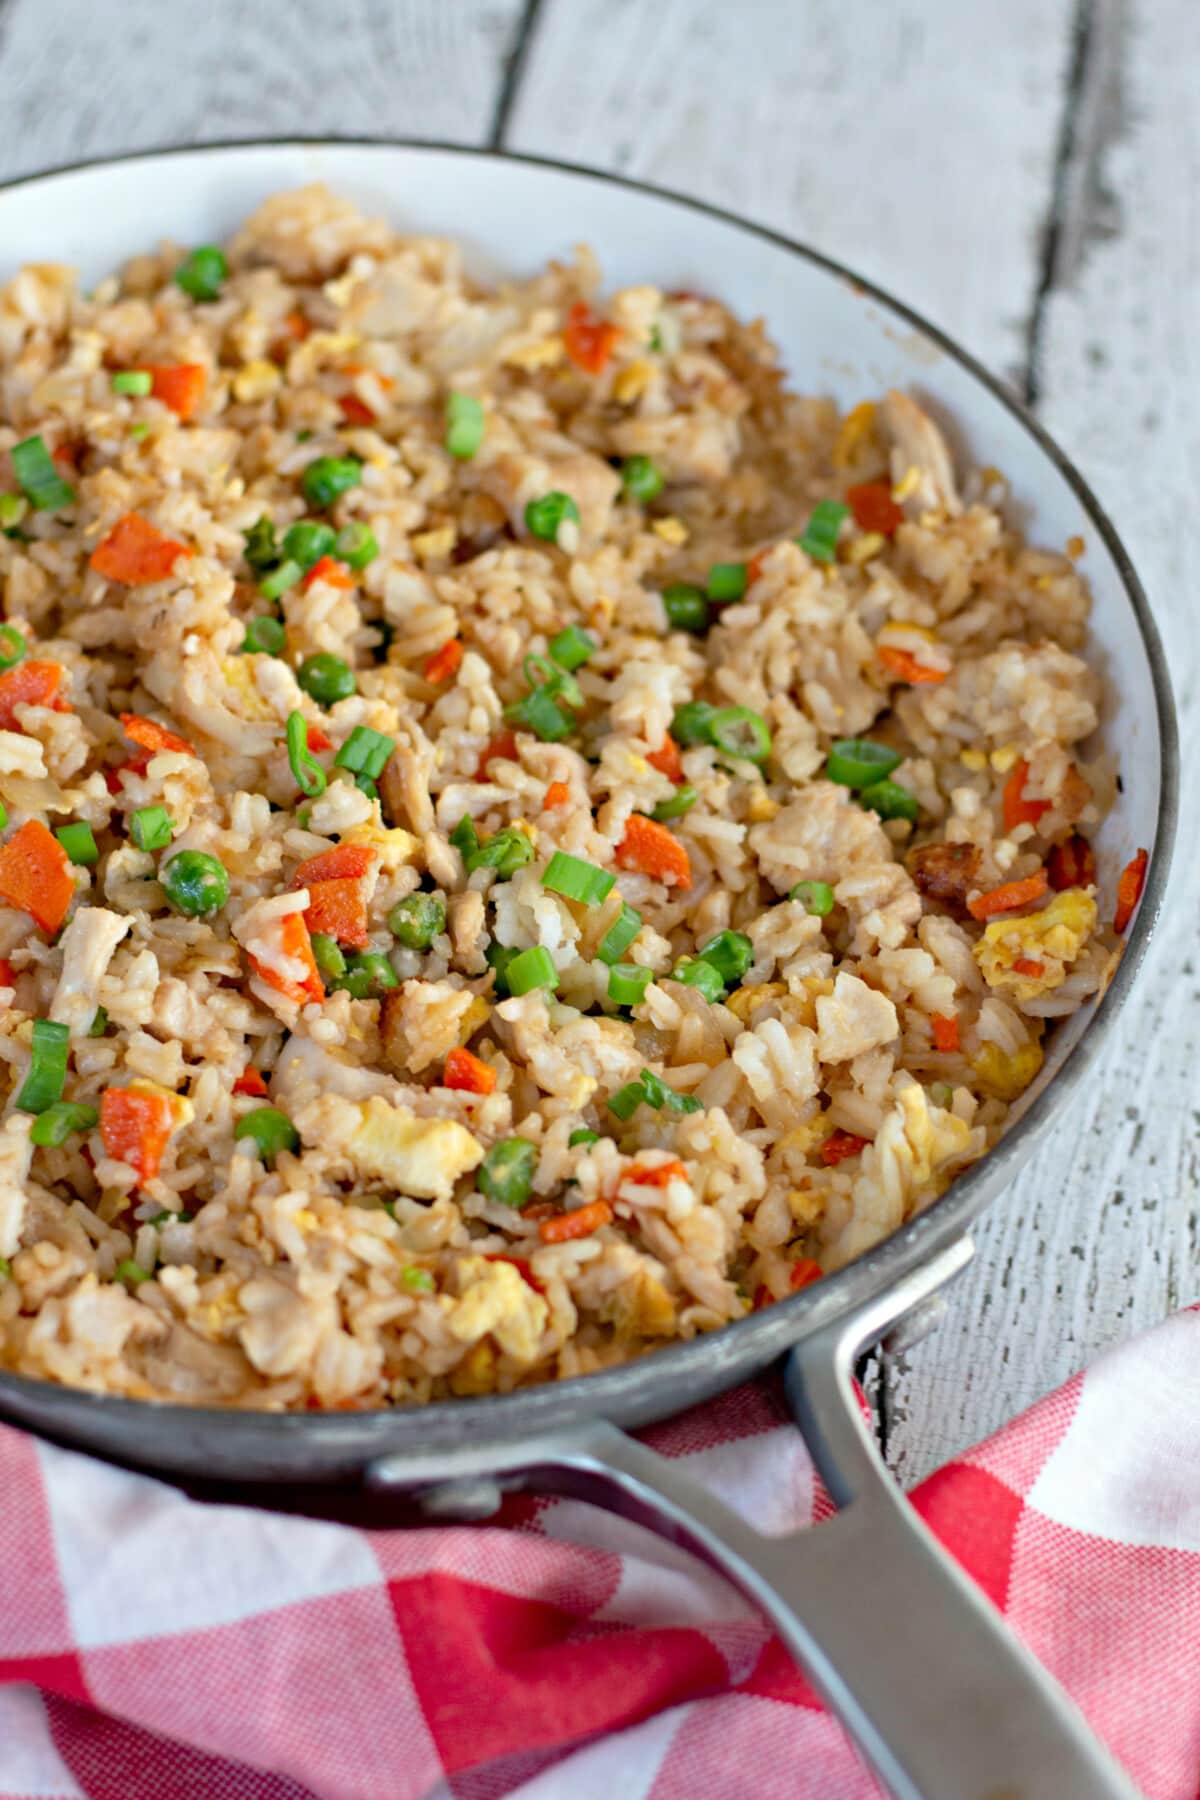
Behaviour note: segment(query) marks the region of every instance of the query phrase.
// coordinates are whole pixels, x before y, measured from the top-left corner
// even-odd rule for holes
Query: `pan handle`
[[[896,1284],[868,1307],[812,1336],[791,1353],[785,1373],[789,1398],[812,1458],[839,1512],[818,1526],[780,1537],[765,1537],[672,1462],[601,1419],[519,1444],[480,1443],[423,1457],[407,1454],[379,1459],[365,1473],[373,1488],[421,1490],[421,1504],[433,1515],[482,1518],[495,1509],[502,1488],[531,1487],[591,1501],[630,1518],[693,1552],[732,1581],[766,1616],[898,1800],[1137,1800],[1137,1791],[1090,1730],[1074,1705],[1008,1629],[995,1609],[939,1545],[892,1481],[860,1411],[853,1388],[854,1359],[965,1265],[971,1246],[960,1242]]]

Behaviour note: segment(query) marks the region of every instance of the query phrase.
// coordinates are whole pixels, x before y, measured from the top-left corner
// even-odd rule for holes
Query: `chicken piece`
[[[347,1151],[359,1174],[384,1180],[396,1192],[416,1198],[440,1200],[450,1199],[457,1178],[477,1168],[485,1155],[482,1147],[465,1127],[453,1120],[436,1118],[420,1119],[407,1110],[374,1096],[361,1109],[361,1121],[350,1138]]]
[[[283,1376],[301,1371],[310,1365],[322,1331],[335,1323],[335,1304],[331,1299],[303,1296],[280,1280],[259,1277],[242,1285],[237,1298],[247,1318],[236,1333],[247,1356],[255,1368],[268,1376]]]
[[[62,969],[49,1013],[51,1020],[67,1025],[73,1037],[86,1035],[94,1019],[99,1002],[98,988],[117,947],[130,929],[132,920],[100,906],[80,907],[65,929],[61,941],[63,957]]]
[[[899,1033],[899,1021],[893,1002],[854,975],[839,971],[831,995],[819,996],[815,1003],[818,1027],[818,1054],[822,1063],[848,1061],[867,1051],[893,1042]]]
[[[877,815],[856,804],[848,788],[818,779],[788,804],[772,820],[752,828],[747,841],[760,860],[763,872],[779,892],[788,892],[799,880],[820,880],[836,886],[845,874],[858,874],[866,864],[893,862],[893,848]]]
[[[487,1018],[489,1010],[487,1002],[467,989],[446,982],[432,982],[413,979],[386,994],[380,1022],[385,1058],[397,1071],[416,1074],[435,1063],[443,1061],[450,1050],[463,1045]]]
[[[30,1115],[13,1111],[0,1128],[0,1256],[11,1258],[18,1248],[28,1200],[27,1187],[32,1151],[29,1134],[33,1121]]]
[[[909,395],[898,390],[890,390],[880,408],[885,430],[893,441],[892,470],[896,484],[903,484],[910,468],[918,471],[918,483],[904,496],[911,509],[918,511],[937,506],[953,516],[963,512],[950,455],[941,431]]]
[[[917,847],[910,852],[907,863],[915,884],[925,898],[937,902],[955,917],[961,919],[968,917],[967,893],[978,884],[977,878],[982,859],[982,851],[979,845],[941,842]]]

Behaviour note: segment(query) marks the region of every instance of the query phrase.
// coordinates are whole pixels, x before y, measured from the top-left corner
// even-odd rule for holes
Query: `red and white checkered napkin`
[[[760,1621],[719,1578],[642,1530],[575,1502],[511,1500],[502,1527],[375,1530],[208,1503],[0,1426],[0,1800],[416,1800],[419,1795],[471,1800],[711,1800],[878,1796],[840,1731]],[[922,1514],[1066,1687],[1151,1797],[1196,1800],[1200,1762],[1200,1313],[1188,1311],[1107,1357],[996,1436],[929,1478],[912,1497]],[[766,1387],[745,1388],[648,1436],[766,1530],[795,1528],[825,1511],[798,1437]]]

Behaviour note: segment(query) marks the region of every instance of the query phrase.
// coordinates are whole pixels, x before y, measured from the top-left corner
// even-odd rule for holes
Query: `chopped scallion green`
[[[117,371],[111,378],[111,389],[116,394],[133,397],[144,397],[152,393],[153,377],[149,370],[139,369]]]
[[[743,933],[726,929],[718,933],[698,950],[698,957],[715,968],[726,984],[735,984],[741,981],[754,960],[754,948],[751,939]]]
[[[526,527],[532,536],[547,542],[555,542],[560,528],[564,522],[580,523],[580,514],[577,504],[571,496],[561,491],[553,490],[548,493],[527,503],[524,516]]]
[[[298,564],[302,571],[307,571],[325,556],[331,554],[336,542],[336,534],[333,528],[325,522],[302,519],[291,525],[283,537],[282,556]]]
[[[910,790],[889,779],[883,779],[860,790],[858,796],[860,803],[886,820],[902,819],[915,823],[920,816],[920,805],[918,799]]]
[[[600,1141],[600,1134],[588,1128],[577,1128],[571,1132],[568,1141],[568,1148],[582,1146],[587,1147]]]
[[[95,1107],[58,1100],[38,1114],[30,1130],[30,1142],[40,1147],[61,1147],[72,1133],[93,1129],[99,1123],[99,1112]]]
[[[615,876],[586,861],[563,852],[554,852],[542,876],[542,887],[567,899],[589,906],[600,904],[612,890],[615,884]]]
[[[653,979],[653,971],[635,964],[617,963],[610,967],[607,992],[609,1000],[619,1005],[634,1006],[642,1001],[646,988]]]
[[[249,621],[241,648],[244,653],[256,653],[279,656],[286,646],[286,631],[282,622],[272,615],[261,615]]]
[[[710,568],[707,585],[707,595],[710,600],[719,603],[727,603],[741,599],[745,594],[747,583],[747,564],[739,562],[713,564]]]
[[[24,635],[15,627],[9,624],[0,626],[0,672],[9,670],[21,662],[27,652],[27,644]]]
[[[655,499],[663,491],[665,479],[661,470],[648,456],[637,454],[626,458],[621,467],[622,489],[630,499],[645,504]]]
[[[325,793],[327,786],[326,772],[307,748],[307,722],[300,711],[294,711],[287,716],[286,737],[289,762],[292,774],[301,792],[309,799],[317,799]]]
[[[335,757],[335,765],[377,780],[395,749],[395,739],[365,726],[355,727]]]
[[[35,435],[14,446],[9,452],[18,484],[34,510],[56,510],[73,504],[76,497],[74,489],[64,481],[41,436]]]
[[[579,626],[573,623],[565,628],[550,641],[548,648],[550,658],[563,670],[570,672],[585,664],[595,652],[596,642]]]
[[[815,507],[803,532],[795,540],[813,560],[831,564],[835,560],[837,541],[842,523],[849,516],[850,508],[844,503],[823,499]]]
[[[81,866],[91,866],[98,862],[99,853],[91,826],[85,822],[78,822],[56,828],[55,835],[71,862]]]
[[[683,816],[697,804],[698,796],[696,789],[692,785],[684,784],[677,787],[673,795],[668,799],[658,803],[654,808],[651,816],[656,822],[665,823]]]
[[[341,495],[361,483],[362,465],[358,458],[325,456],[317,458],[306,467],[301,478],[302,491],[309,505],[325,510]]]
[[[711,963],[699,958],[680,960],[672,970],[672,979],[697,989],[710,1004],[724,998],[725,985],[720,973]]]
[[[302,579],[303,570],[298,562],[289,559],[281,562],[266,575],[259,584],[259,591],[264,598],[274,600],[279,598]]]
[[[708,601],[702,589],[691,583],[673,583],[663,590],[662,599],[669,626],[673,629],[701,633],[708,629],[710,621],[710,609]]]
[[[895,769],[902,760],[902,753],[870,739],[836,740],[831,747],[825,770],[828,779],[840,785],[855,789],[861,789],[881,781]]]
[[[769,728],[760,714],[745,706],[730,706],[714,711],[707,723],[709,741],[717,748],[729,755],[763,763],[770,755],[772,740]]]
[[[507,879],[533,859],[534,851],[529,837],[516,826],[510,826],[502,829],[467,853],[464,858],[468,874],[480,868],[492,868],[501,879]]]
[[[643,925],[642,915],[627,903],[623,903],[621,911],[600,942],[596,953],[599,960],[611,966],[621,961],[625,953],[637,937]]]
[[[536,989],[545,989],[555,993],[559,986],[559,976],[550,952],[544,946],[536,945],[518,953],[508,964],[505,973],[509,989],[514,998]]]
[[[193,250],[175,270],[174,278],[177,284],[189,297],[198,302],[211,302],[216,300],[229,273],[226,258],[217,246],[200,246]]]
[[[31,1062],[28,1073],[15,1101],[16,1107],[22,1111],[39,1114],[61,1099],[66,1077],[69,1048],[69,1030],[67,1025],[46,1019],[38,1019],[33,1022]]]
[[[448,396],[446,404],[446,428],[443,447],[457,460],[471,460],[482,445],[485,432],[485,418],[483,406],[475,396],[459,391],[452,391]]]

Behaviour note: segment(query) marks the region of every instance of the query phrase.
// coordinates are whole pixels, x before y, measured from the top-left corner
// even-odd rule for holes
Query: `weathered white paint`
[[[733,8],[724,0],[543,0],[509,115],[508,145],[617,170],[686,190],[810,240],[927,312],[1002,374],[1020,370],[1039,284],[1041,239],[1055,193],[1055,157],[1067,96],[1074,0],[1012,0],[1003,6],[965,7],[956,0],[752,0]],[[1195,320],[1200,264],[1194,196],[1200,189],[1200,121],[1192,91],[1200,15],[1190,0],[1137,0],[1127,20],[1120,0],[1090,0],[1093,40],[1076,109],[1074,152],[1059,181],[1059,253],[1040,317],[1042,413],[1106,498],[1140,565],[1167,631],[1186,724],[1196,714],[1197,634],[1191,626],[1200,550],[1190,493],[1200,461]],[[884,1370],[891,1454],[900,1475],[912,1480],[1037,1396],[1101,1347],[1194,1295],[1200,994],[1186,893],[1094,1086],[1016,1188],[979,1224],[979,1254],[938,1334]],[[143,146],[245,135],[343,133],[488,139],[524,10],[521,0],[343,0],[333,13],[315,0],[214,0],[186,9],[151,0],[0,0],[0,178],[53,163]],[[1112,104],[1116,76],[1124,79],[1123,111]]]

